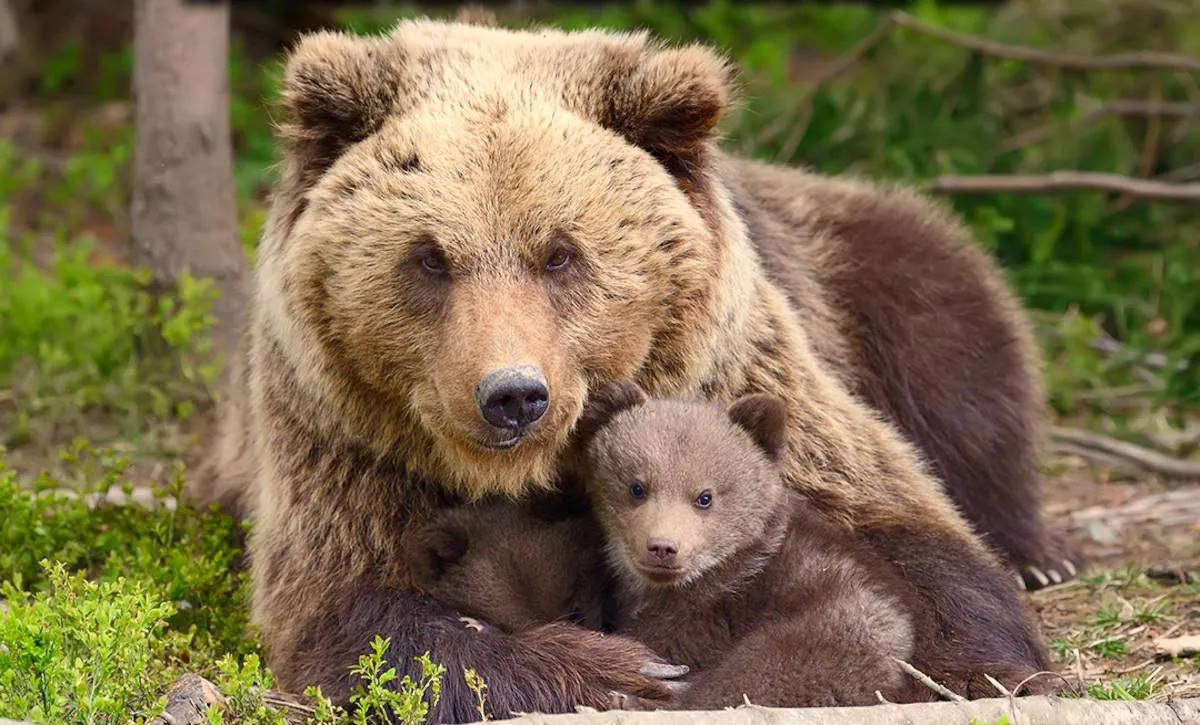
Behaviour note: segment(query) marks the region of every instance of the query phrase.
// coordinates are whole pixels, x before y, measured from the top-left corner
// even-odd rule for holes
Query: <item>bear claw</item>
[[[484,625],[474,618],[462,616],[459,620],[466,628],[475,630],[477,632],[482,632],[484,629]]]
[[[1074,564],[1070,560],[1064,559],[1062,563],[1064,569],[1067,573],[1069,577],[1073,577],[1077,575],[1077,570]]]
[[[689,672],[689,668],[685,665],[673,665],[665,663],[652,662],[643,666],[640,671],[643,676],[666,680],[676,679],[685,675]]]
[[[1035,566],[1029,566],[1026,570],[1038,581],[1041,587],[1044,587],[1050,584],[1050,580],[1044,572],[1039,568]]]

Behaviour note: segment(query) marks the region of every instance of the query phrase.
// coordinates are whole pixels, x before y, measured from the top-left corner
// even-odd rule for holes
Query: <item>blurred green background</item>
[[[717,1],[687,4],[642,2],[571,5],[531,2],[494,6],[503,23],[648,29],[672,41],[703,40],[725,50],[740,66],[745,101],[724,125],[729,149],[769,160],[902,183],[923,184],[940,175],[1038,173],[1071,168],[1183,183],[1200,179],[1200,73],[1166,69],[1073,70],[987,56],[898,26],[880,34],[869,48],[861,45],[897,7],[926,23],[1007,43],[1087,56],[1149,49],[1200,57],[1200,5],[1194,0],[1069,0],[875,6],[867,3],[764,4]],[[189,280],[177,293],[158,300],[146,293],[146,277],[124,266],[133,134],[130,93],[132,24],[110,3],[101,3],[98,17],[52,23],[35,57],[22,59],[23,74],[6,88],[0,119],[0,270],[0,440],[13,449],[86,435],[148,449],[171,447],[153,421],[178,428],[210,400],[218,368],[203,346],[210,291],[202,280]],[[1138,200],[1112,193],[1088,191],[1049,195],[983,194],[950,198],[981,244],[996,255],[1033,312],[1046,355],[1050,402],[1054,412],[1135,435],[1179,425],[1200,403],[1200,217],[1199,205]],[[252,256],[276,162],[270,123],[283,51],[301,29],[330,23],[364,33],[384,31],[402,16],[453,14],[449,6],[262,2],[235,4],[230,72],[241,238]]]

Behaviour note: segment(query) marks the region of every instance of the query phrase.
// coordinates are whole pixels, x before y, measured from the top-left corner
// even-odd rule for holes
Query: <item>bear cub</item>
[[[691,674],[672,706],[683,709],[715,709],[744,703],[784,707],[875,704],[875,690],[894,702],[925,699],[894,659],[911,660],[916,636],[914,595],[892,567],[784,485],[776,465],[785,444],[786,410],[782,401],[767,395],[744,396],[727,409],[709,402],[648,398],[633,382],[621,380],[594,392],[579,422],[577,468],[594,516],[547,523],[513,504],[455,509],[424,529],[417,555],[425,560],[422,590],[466,614],[509,631],[570,616],[588,626],[600,622],[647,645],[667,661],[689,667]],[[602,592],[584,583],[602,579],[593,573],[606,562],[611,590]],[[613,703],[624,708],[644,705],[634,699],[617,694]],[[603,542],[594,540],[597,521]]]

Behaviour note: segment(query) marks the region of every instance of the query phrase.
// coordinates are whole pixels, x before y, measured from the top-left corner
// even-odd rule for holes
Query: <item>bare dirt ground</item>
[[[1165,482],[1151,475],[1138,474],[1119,476],[1073,456],[1055,456],[1048,463],[1046,514],[1077,550],[1086,564],[1078,579],[1025,595],[1039,615],[1058,670],[1072,680],[1083,679],[1091,696],[1153,698],[1200,696],[1200,656],[1170,659],[1155,641],[1200,634],[1200,482]]]

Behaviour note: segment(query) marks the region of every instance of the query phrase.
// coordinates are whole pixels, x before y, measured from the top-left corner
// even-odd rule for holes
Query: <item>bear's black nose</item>
[[[489,373],[476,389],[476,398],[483,416],[488,423],[497,428],[522,429],[539,420],[547,410],[549,395],[544,376],[537,368],[525,366],[497,370]]]

